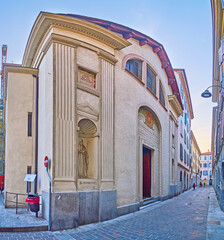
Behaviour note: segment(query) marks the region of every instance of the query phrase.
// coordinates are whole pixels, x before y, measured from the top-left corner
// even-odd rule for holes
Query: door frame
[[[142,197],[143,199],[147,198],[151,198],[152,196],[152,149],[151,149],[148,147],[144,145],[142,145],[142,154],[143,152],[142,157]],[[149,175],[150,179],[149,183],[150,183],[149,189],[150,187],[149,193],[150,193],[149,195],[151,196],[146,196],[145,198],[144,193],[144,151],[147,151],[148,150],[150,155],[149,160],[150,168],[149,166],[150,171]]]

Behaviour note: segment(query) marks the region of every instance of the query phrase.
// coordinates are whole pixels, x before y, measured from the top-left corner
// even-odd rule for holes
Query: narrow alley
[[[0,239],[56,239],[60,240],[71,239],[87,240],[98,239],[104,240],[121,239],[160,239],[158,240],[167,239],[174,239],[178,240],[182,239],[189,240],[191,239],[206,240],[207,220],[209,205],[209,197],[212,192],[214,196],[213,188],[209,187],[198,187],[195,191],[191,190],[173,198],[135,213],[124,216],[110,221],[82,226],[76,229],[53,232],[8,233],[0,233]],[[216,221],[210,222],[212,224]]]

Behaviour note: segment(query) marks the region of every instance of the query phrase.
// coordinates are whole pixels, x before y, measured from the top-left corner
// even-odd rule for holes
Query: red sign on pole
[[[48,157],[46,155],[44,161],[44,166],[47,167],[48,165]]]

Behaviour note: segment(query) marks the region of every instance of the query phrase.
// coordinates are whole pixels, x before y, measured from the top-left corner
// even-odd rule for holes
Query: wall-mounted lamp
[[[211,97],[212,95],[210,91],[208,89],[212,87],[219,87],[223,89],[224,89],[221,85],[211,85],[213,86],[209,86],[201,95],[202,97],[207,98]]]

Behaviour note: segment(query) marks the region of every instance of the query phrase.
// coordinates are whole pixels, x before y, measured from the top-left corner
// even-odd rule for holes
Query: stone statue
[[[88,153],[86,148],[83,143],[83,139],[82,138],[79,142],[78,152],[79,166],[78,170],[79,178],[88,178],[88,173],[87,175],[89,160],[88,160],[89,158]]]

